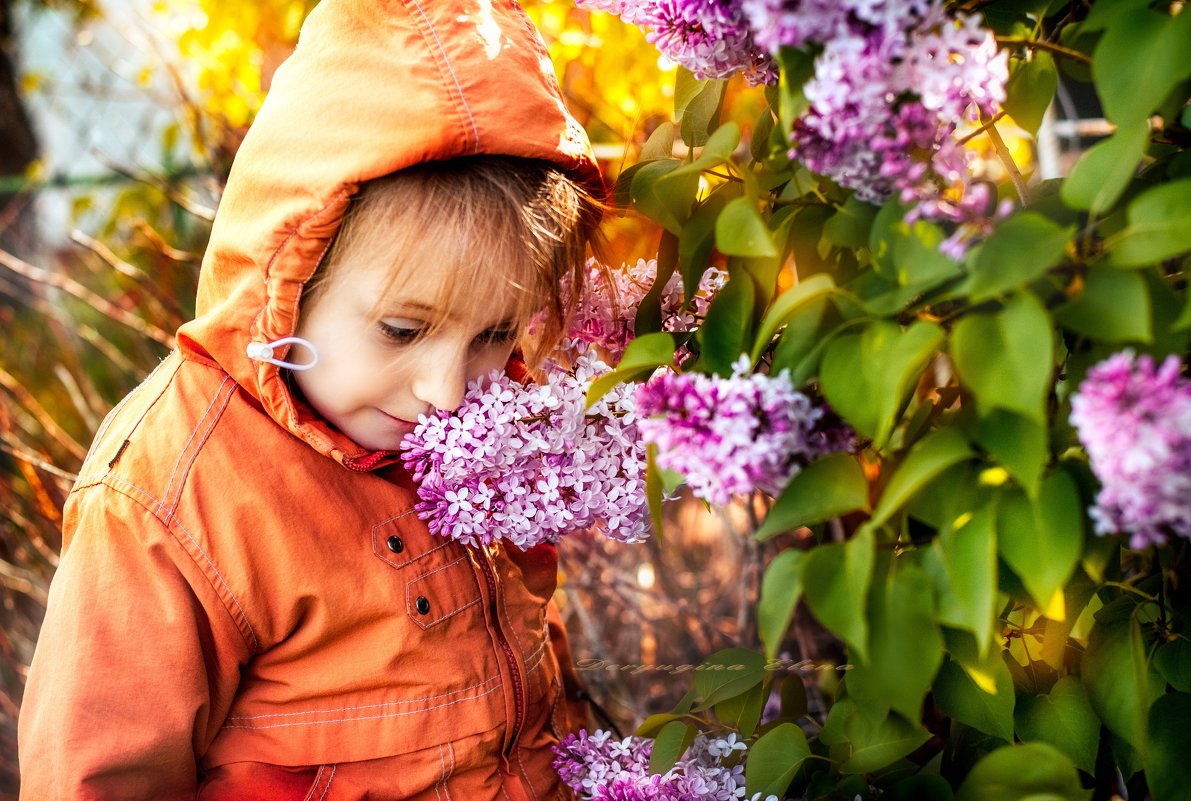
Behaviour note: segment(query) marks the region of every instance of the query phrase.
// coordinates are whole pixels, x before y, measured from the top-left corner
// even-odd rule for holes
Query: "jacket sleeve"
[[[220,726],[236,688],[239,666],[249,657],[249,647],[207,577],[162,522],[136,500],[106,488],[95,487],[85,491],[105,494],[87,504],[53,581],[44,622],[30,670],[19,723],[20,798],[36,801],[119,799],[123,801],[195,799],[198,778],[197,761]]]
[[[588,694],[581,680],[572,655],[566,630],[555,600],[551,599],[546,608],[547,623],[552,647],[559,662],[562,681],[563,696],[569,732],[576,732],[581,728],[592,729],[589,718]]]

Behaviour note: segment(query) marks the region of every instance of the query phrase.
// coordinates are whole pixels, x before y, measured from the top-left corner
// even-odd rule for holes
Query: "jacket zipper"
[[[481,564],[489,590],[491,610],[496,629],[498,642],[506,658],[512,678],[514,695],[514,718],[506,754],[511,753],[524,721],[525,704],[523,680],[515,651],[506,637],[500,622],[498,605],[497,582],[490,555],[484,550],[477,561]]]

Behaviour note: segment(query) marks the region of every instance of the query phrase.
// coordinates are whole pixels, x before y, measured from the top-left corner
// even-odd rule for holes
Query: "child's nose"
[[[466,391],[467,381],[467,362],[462,357],[429,359],[422,365],[412,389],[415,396],[434,410],[454,411],[460,404]]]

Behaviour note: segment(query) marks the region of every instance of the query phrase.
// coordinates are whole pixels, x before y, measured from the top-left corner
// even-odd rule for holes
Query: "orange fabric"
[[[515,1],[323,0],[306,23],[297,51],[277,73],[269,97],[237,156],[202,267],[197,318],[179,331],[179,347],[104,422],[65,509],[64,551],[25,693],[19,739],[23,800],[321,799],[545,799],[565,796],[552,769],[550,746],[575,722],[557,655],[569,659],[561,626],[546,621],[558,565],[552,545],[522,552],[471,549],[432,537],[411,510],[416,497],[408,477],[390,458],[377,461],[295,401],[277,367],[247,359],[245,347],[293,334],[301,291],[338,229],[349,197],[361,183],[418,162],[486,152],[548,159],[594,187],[600,182],[586,138],[563,107],[541,41]]]

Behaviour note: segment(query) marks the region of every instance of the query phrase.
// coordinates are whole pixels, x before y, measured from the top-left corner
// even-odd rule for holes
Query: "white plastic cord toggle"
[[[312,368],[319,362],[319,355],[313,343],[300,337],[290,336],[267,343],[259,342],[251,342],[247,345],[246,354],[252,360],[266,362],[284,368],[296,371],[304,371]],[[309,361],[302,363],[290,362],[273,358],[274,349],[285,345],[297,345],[306,348],[310,353],[311,357]]]

